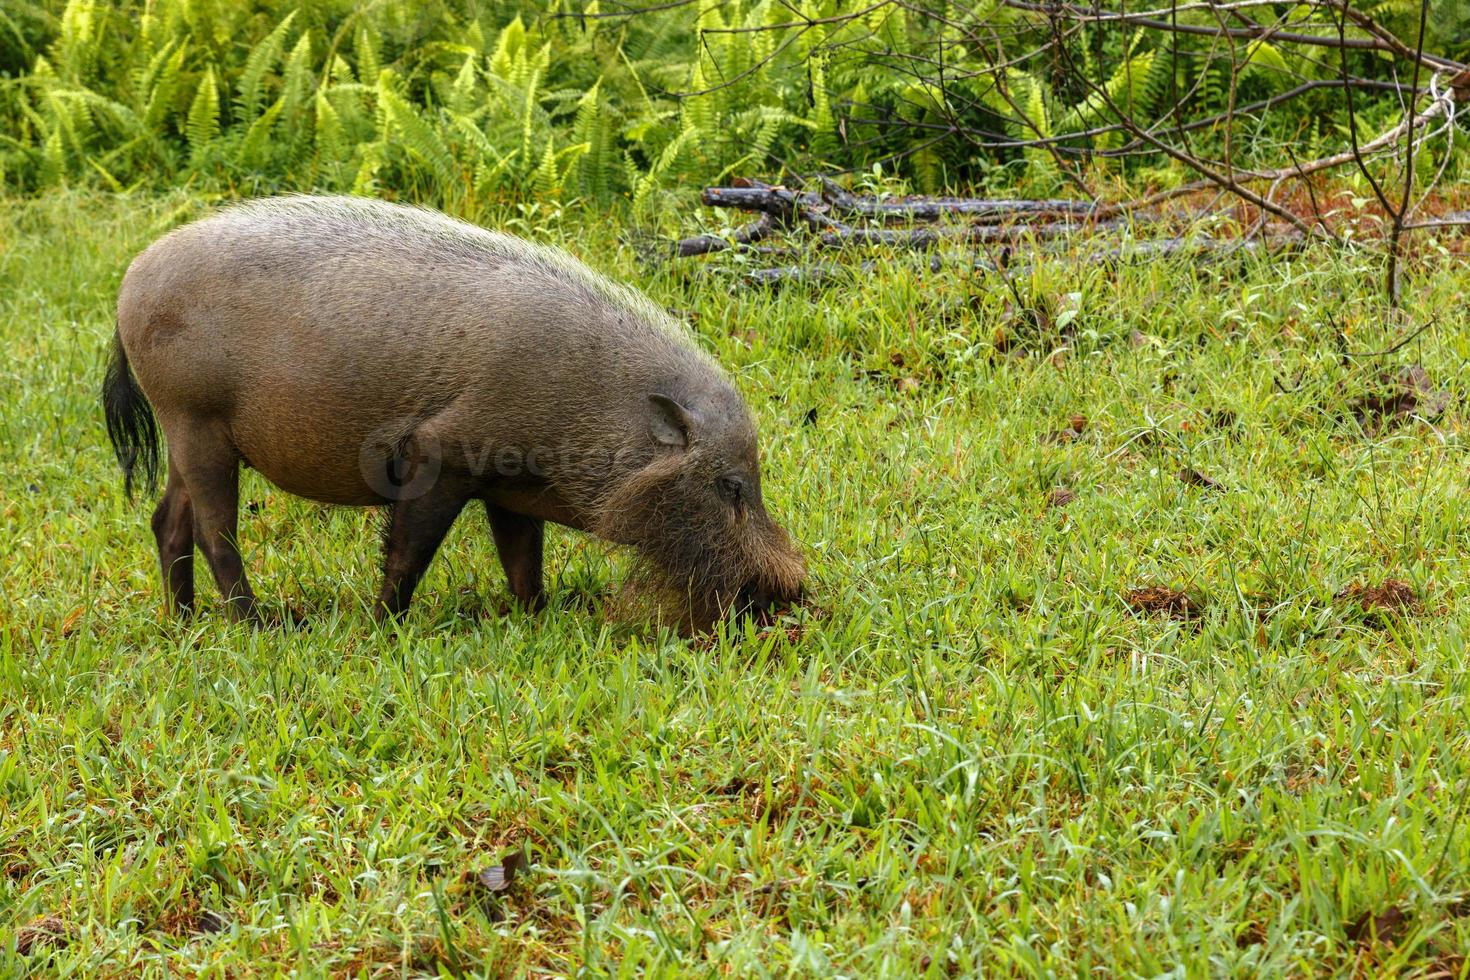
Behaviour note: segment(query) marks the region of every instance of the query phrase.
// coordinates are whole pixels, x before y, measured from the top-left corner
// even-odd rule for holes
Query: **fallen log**
[[[789,282],[816,284],[841,279],[848,279],[855,271],[872,272],[876,267],[876,263],[866,262],[856,269],[832,263],[821,263],[806,265],[794,265],[751,270],[744,274],[744,278],[753,285],[773,287]]]
[[[700,235],[676,241],[673,246],[674,257],[691,257],[722,250],[735,246],[750,245],[766,237],[773,229],[772,217],[768,214],[762,214],[758,219],[741,227],[728,240],[722,236]]]
[[[1236,254],[1270,254],[1298,247],[1304,243],[1306,237],[1296,230],[1264,238],[1221,241],[1207,238],[1181,238],[1135,241],[1104,250],[1095,250],[1078,257],[1081,262],[1111,262],[1183,255],[1195,256],[1205,263],[1218,261]]]
[[[920,198],[892,201],[827,190],[824,195],[763,185],[743,187],[710,187],[703,191],[702,202],[705,206],[730,208],[768,214],[783,226],[790,226],[803,219],[812,224],[830,224],[829,213],[889,220],[934,221],[949,215],[965,215],[975,218],[999,218],[1025,216],[1090,215],[1097,209],[1094,203],[1059,199],[1048,200],[943,198]]]
[[[1092,265],[1120,265],[1128,262],[1183,255],[1195,257],[1205,264],[1223,260],[1233,255],[1269,253],[1303,244],[1304,238],[1299,234],[1284,234],[1264,239],[1225,241],[1196,238],[1179,238],[1130,242],[1109,248],[1085,250],[1069,256],[1049,249],[1038,254],[1038,258],[1047,257]],[[797,264],[744,271],[742,278],[751,285],[774,288],[790,283],[809,285],[826,285],[851,280],[854,274],[871,274],[880,267],[877,261],[868,260],[854,267],[828,262]],[[1028,275],[1033,262],[1012,263],[1008,253],[998,264],[988,259],[969,260],[961,266],[1012,276]],[[928,260],[929,271],[939,272],[946,263],[937,253]]]
[[[1141,240],[1113,237],[1110,244],[1099,232],[1129,232],[1140,218],[1084,201],[959,198],[915,198],[892,200],[852,194],[825,177],[820,194],[738,178],[728,187],[709,187],[701,194],[704,205],[754,212],[758,217],[729,236],[698,235],[672,244],[673,255],[687,257],[736,248],[752,255],[800,256],[802,244],[824,250],[872,246],[911,251],[929,251],[928,268],[935,273],[948,263],[963,268],[1011,273],[1025,265],[1008,267],[1012,246],[1032,243],[1036,259],[1044,257],[1091,265],[1111,265],[1178,255],[1194,256],[1206,264],[1238,253],[1253,254],[1302,243],[1301,232],[1246,239],[1218,241],[1202,235]],[[878,262],[869,260],[853,267],[830,262],[804,262],[742,271],[742,279],[751,285],[776,286],[790,282],[822,284],[876,271]],[[882,227],[889,218],[931,223],[952,215],[967,215],[965,223],[903,228]],[[998,264],[954,248],[991,245],[1005,246]],[[813,235],[805,239],[794,236],[777,245],[755,244],[771,235],[804,227]],[[851,227],[833,215],[856,216],[869,221]]]
[[[849,280],[855,273],[872,274],[878,267],[878,263],[870,260],[861,263],[855,267],[833,263],[819,263],[758,269],[745,272],[743,277],[753,285],[773,287],[789,282],[820,284],[840,279]],[[929,271],[938,272],[942,267],[942,259],[937,255],[933,255],[928,262]]]
[[[1223,241],[1199,237],[1144,240],[1122,243],[1113,247],[1090,249],[1068,254],[1052,249],[1042,251],[1039,256],[1087,265],[1117,266],[1129,262],[1180,256],[1194,257],[1203,266],[1237,255],[1274,254],[1299,247],[1307,240],[1301,233],[1293,231],[1264,238]],[[1021,276],[1028,274],[1033,264],[1028,261],[1012,264],[1009,247],[999,263],[984,258],[973,263],[977,270]]]
[[[912,198],[896,201],[854,195],[824,177],[822,199],[834,210],[845,214],[879,218],[886,220],[936,221],[948,215],[968,215],[978,219],[1003,217],[1064,215],[1087,216],[1097,209],[1095,203],[1063,199],[983,199],[946,197],[936,198]]]
[[[701,200],[706,207],[725,207],[754,212],[762,212],[783,226],[792,225],[802,207],[818,207],[823,203],[817,195],[806,192],[795,192],[782,187],[768,187],[763,185],[752,187],[711,187],[703,190]]]
[[[1041,224],[977,225],[938,229],[921,229],[899,230],[860,228],[824,233],[818,240],[820,247],[827,248],[868,245],[924,250],[943,244],[984,244],[1013,241],[1020,238],[1051,239],[1065,237],[1085,231],[1111,230],[1126,224],[1119,218],[1105,222],[1089,223],[1062,221]]]

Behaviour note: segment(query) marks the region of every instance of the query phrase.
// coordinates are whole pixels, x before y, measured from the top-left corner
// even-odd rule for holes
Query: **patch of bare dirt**
[[[1047,506],[1054,509],[1064,507],[1073,502],[1077,499],[1077,493],[1068,487],[1058,485],[1049,491],[1047,497]]]
[[[1397,906],[1391,906],[1380,912],[1366,911],[1346,928],[1348,938],[1363,948],[1369,948],[1375,945],[1396,946],[1407,936],[1413,925],[1409,914]]]
[[[1380,610],[1399,611],[1409,613],[1418,611],[1421,607],[1420,599],[1410,584],[1401,580],[1389,578],[1375,586],[1367,586],[1356,581],[1334,595],[1334,599],[1342,603],[1355,604],[1365,612]]]
[[[72,939],[72,930],[64,920],[56,916],[45,916],[19,928],[15,933],[16,951],[19,955],[27,956],[46,948],[66,948]]]
[[[1181,591],[1161,586],[1151,586],[1129,590],[1123,597],[1126,604],[1134,611],[1142,615],[1158,615],[1185,621],[1198,619],[1203,615],[1204,607],[1202,600],[1196,599]]]
[[[1220,491],[1225,488],[1215,480],[1190,467],[1183,467],[1178,474],[1178,478],[1186,485],[1209,491]]]

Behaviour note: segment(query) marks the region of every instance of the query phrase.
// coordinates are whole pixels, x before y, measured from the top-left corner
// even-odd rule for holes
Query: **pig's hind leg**
[[[160,566],[171,609],[176,614],[186,614],[192,610],[194,599],[194,519],[192,507],[184,481],[171,459],[165,491],[153,515],[152,526],[158,547]]]
[[[519,514],[487,501],[485,505],[500,560],[506,574],[510,590],[515,599],[527,608],[537,612],[545,606],[543,587],[543,556],[544,524],[542,520]]]
[[[469,498],[469,493],[454,481],[441,479],[423,495],[393,502],[384,538],[384,579],[375,610],[377,619],[397,616],[407,609],[415,589],[447,533]]]
[[[186,495],[185,506],[193,515],[193,541],[203,553],[233,619],[260,624],[255,596],[246,576],[237,540],[239,453],[213,425],[185,420],[172,425],[166,420],[164,427],[169,440],[170,466],[170,489],[174,486],[174,473],[182,478]],[[160,542],[160,558],[169,558]],[[179,568],[176,557],[170,564],[170,569]],[[182,538],[176,543],[182,549]]]

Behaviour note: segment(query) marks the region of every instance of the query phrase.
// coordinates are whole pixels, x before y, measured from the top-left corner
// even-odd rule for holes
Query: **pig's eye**
[[[727,475],[719,478],[716,482],[718,492],[727,502],[734,504],[740,501],[743,493],[744,482],[739,476]]]

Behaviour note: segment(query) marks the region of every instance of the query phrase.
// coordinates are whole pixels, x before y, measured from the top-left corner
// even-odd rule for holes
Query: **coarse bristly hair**
[[[743,612],[744,592],[753,587],[782,602],[800,599],[806,564],[784,530],[758,504],[733,517],[718,510],[698,507],[709,496],[697,461],[673,455],[648,464],[623,480],[605,501],[596,526],[599,536],[633,543],[639,557],[628,583],[636,603],[640,599],[659,620],[670,616],[684,632],[703,631],[731,612]]]
[[[403,246],[420,251],[427,241],[452,253],[473,257],[486,256],[513,261],[539,271],[557,282],[584,290],[589,301],[618,307],[688,344],[693,339],[682,324],[638,290],[604,276],[561,248],[487,229],[416,204],[391,203],[374,198],[299,194],[253,199],[227,205],[215,213],[225,216],[264,217],[301,212],[315,222],[336,221],[380,234],[386,229],[398,228],[404,232]],[[713,366],[714,360],[705,352],[693,349]]]

